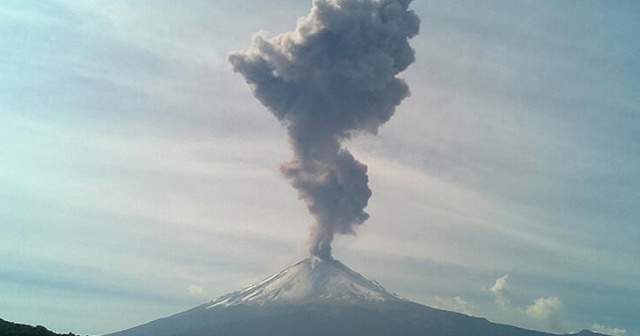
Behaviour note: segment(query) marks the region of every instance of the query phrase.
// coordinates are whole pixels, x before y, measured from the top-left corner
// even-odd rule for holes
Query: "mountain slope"
[[[484,319],[432,308],[400,298],[388,292],[378,284],[363,277],[336,260],[326,260],[310,257],[256,284],[179,314],[116,333],[110,336],[209,336],[214,335],[237,336],[260,335],[287,336],[291,335],[320,336],[328,335],[339,336],[365,335],[370,336],[396,335],[447,336],[546,336],[553,335],[505,325],[495,324]],[[582,331],[579,336],[598,335],[587,331]]]

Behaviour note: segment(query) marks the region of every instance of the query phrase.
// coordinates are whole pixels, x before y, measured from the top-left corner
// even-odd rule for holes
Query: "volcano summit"
[[[365,335],[369,336],[398,335],[445,336],[551,336],[552,334],[538,332],[505,325],[495,324],[484,319],[432,308],[401,298],[389,292],[377,283],[366,279],[337,260],[311,257],[281,271],[252,286],[224,295],[217,299],[184,312],[110,335],[108,336],[200,336],[223,335],[227,336],[290,335],[319,336],[323,335],[342,336]],[[577,336],[599,335],[588,331],[581,331]]]
[[[359,274],[353,271],[337,260],[326,260],[316,257],[310,257],[264,280],[256,285],[247,288],[224,296],[212,302],[207,308],[228,307],[242,304],[257,307],[268,305],[282,305],[315,303],[334,304],[359,304],[378,303],[400,299],[389,293],[377,283],[366,279]]]

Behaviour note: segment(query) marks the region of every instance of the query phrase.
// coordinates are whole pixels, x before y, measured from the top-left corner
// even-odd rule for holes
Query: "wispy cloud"
[[[610,328],[600,324],[593,324],[590,328],[590,330],[599,333],[616,336],[625,336],[627,335],[627,331],[626,329],[618,328]]]
[[[203,287],[193,284],[189,284],[191,285],[187,286],[187,290],[191,296],[198,296],[203,293]]]
[[[450,297],[443,297],[436,295],[432,304],[436,308],[458,312],[469,315],[471,315],[475,312],[472,304],[458,296]]]
[[[493,286],[489,289],[495,296],[495,302],[504,310],[511,310],[511,302],[509,296],[509,287],[507,281],[508,275],[504,275],[496,280]]]

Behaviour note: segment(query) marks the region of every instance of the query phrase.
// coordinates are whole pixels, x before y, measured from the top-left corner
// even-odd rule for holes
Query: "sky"
[[[256,282],[308,256],[306,242],[312,217],[277,168],[292,157],[285,129],[252,95],[241,75],[234,73],[226,55],[249,48],[254,33],[264,30],[272,36],[293,30],[299,17],[308,15],[311,1],[287,0],[84,1],[62,0],[38,1],[11,0],[0,3],[0,286],[0,319],[46,326],[54,331],[94,335],[117,331],[179,312]],[[560,333],[589,329],[618,336],[640,336],[640,205],[640,94],[640,6],[632,1],[416,1],[411,5],[421,20],[420,34],[411,40],[417,59],[402,75],[412,91],[377,135],[360,135],[345,144],[355,158],[367,165],[372,195],[366,210],[371,217],[352,235],[337,236],[332,248],[334,257],[398,295],[424,304],[528,328]]]

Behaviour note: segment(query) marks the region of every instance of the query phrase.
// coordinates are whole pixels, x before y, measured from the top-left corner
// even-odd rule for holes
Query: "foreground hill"
[[[490,322],[485,319],[432,308],[397,297],[376,283],[368,280],[336,260],[326,260],[310,257],[270,277],[255,285],[223,296],[211,302],[170,317],[159,319],[143,325],[109,335],[112,336],[209,336],[214,335],[237,336],[262,335],[285,336],[303,335],[308,336],[351,336],[355,335],[382,336],[392,335],[403,336],[547,336],[554,335]],[[579,336],[599,335],[586,330],[574,335]]]
[[[0,319],[0,335],[3,336],[62,336],[62,334],[58,334],[51,331],[44,327],[39,325],[34,327],[29,325],[15,323]],[[65,336],[75,336],[75,334],[70,333]]]

